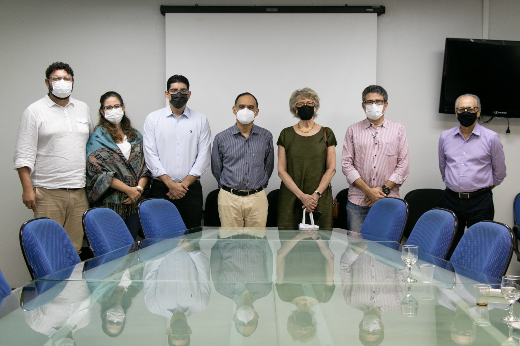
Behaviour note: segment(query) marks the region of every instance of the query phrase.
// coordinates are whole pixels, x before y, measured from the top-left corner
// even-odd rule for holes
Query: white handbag
[[[302,223],[299,224],[299,230],[319,230],[319,226],[314,224],[313,214],[311,211],[309,214],[311,222],[311,224],[306,224],[305,221],[305,216],[306,208],[305,210],[304,208],[303,213]]]

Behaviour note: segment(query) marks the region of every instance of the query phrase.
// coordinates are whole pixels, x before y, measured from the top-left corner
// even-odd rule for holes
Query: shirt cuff
[[[358,179],[360,178],[360,175],[358,171],[357,170],[353,170],[348,174],[346,178],[348,183],[351,185]]]
[[[34,171],[34,164],[32,164],[28,162],[20,161],[16,161],[14,169],[16,170],[20,168],[26,167],[30,168],[29,169],[31,175]]]
[[[493,181],[493,185],[496,186],[500,185],[503,181],[505,179],[498,179],[494,178]]]
[[[157,178],[163,175],[165,175],[168,173],[162,168],[152,168],[148,167],[148,168],[151,173],[153,178]]]
[[[404,179],[399,175],[397,173],[393,173],[388,179],[390,181],[396,184],[397,185],[401,185],[403,184],[405,179]]]
[[[359,255],[355,253],[351,247],[349,247],[342,256],[341,259],[341,264],[350,264],[354,262],[359,256]]]

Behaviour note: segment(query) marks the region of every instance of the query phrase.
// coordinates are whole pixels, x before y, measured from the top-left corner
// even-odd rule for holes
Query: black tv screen
[[[440,113],[454,114],[455,102],[458,96],[465,94],[475,94],[480,98],[482,106],[481,114],[490,116],[520,118],[520,41],[485,40],[452,38],[446,39],[439,109]]]

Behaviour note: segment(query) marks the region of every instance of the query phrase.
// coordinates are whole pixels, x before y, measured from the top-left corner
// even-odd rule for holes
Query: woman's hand
[[[125,194],[129,197],[122,202],[124,204],[130,204],[136,201],[140,198],[143,191],[143,189],[139,187],[128,187],[125,192]]]
[[[304,207],[307,211],[308,212],[313,212],[316,207],[317,207],[318,203],[318,199],[312,195],[304,194],[300,198],[303,204],[303,209]]]

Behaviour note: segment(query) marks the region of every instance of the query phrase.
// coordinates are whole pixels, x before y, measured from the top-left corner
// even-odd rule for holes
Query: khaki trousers
[[[36,211],[34,214],[34,218],[47,217],[57,222],[65,229],[78,253],[82,247],[83,235],[82,218],[83,214],[89,207],[88,200],[84,189],[73,190],[47,189],[38,187],[35,188],[36,202]]]
[[[260,227],[265,228],[267,220],[268,204],[267,196],[263,190],[257,193],[247,196],[238,196],[222,189],[220,189],[218,197],[218,205],[219,215],[221,223],[221,227]]]

